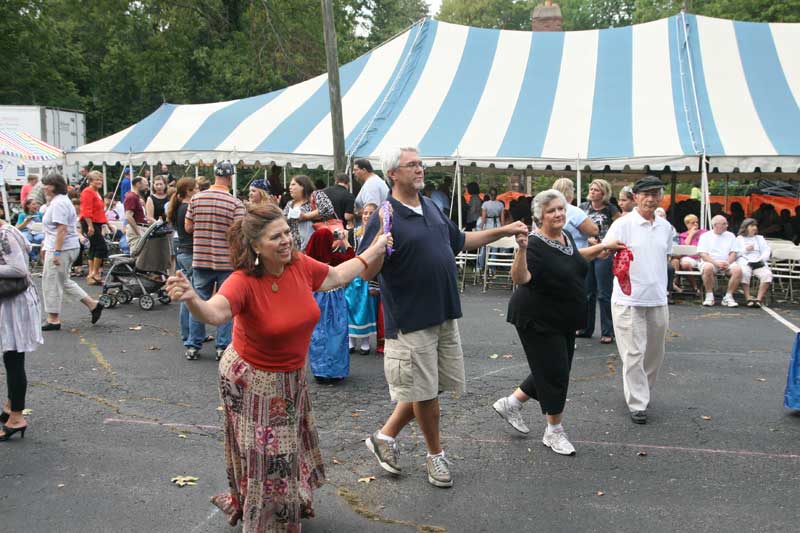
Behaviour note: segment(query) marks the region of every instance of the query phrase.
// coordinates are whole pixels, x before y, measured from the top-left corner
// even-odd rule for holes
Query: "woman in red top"
[[[232,525],[243,519],[243,531],[300,531],[300,519],[313,516],[312,492],[324,482],[325,475],[305,377],[305,366],[312,333],[321,313],[312,293],[344,286],[367,268],[368,264],[382,257],[391,241],[391,235],[382,235],[361,255],[332,268],[294,250],[291,230],[280,209],[272,204],[251,206],[243,219],[235,222],[228,232],[234,271],[211,299],[203,302],[180,271],[166,282],[171,300],[185,302],[193,316],[204,323],[217,325],[233,319],[233,340],[219,363],[220,391],[224,405],[226,446],[225,451],[230,492],[211,499],[224,512]]]
[[[88,175],[88,185],[80,194],[80,219],[83,232],[89,239],[88,261],[89,269],[87,276],[87,285],[103,284],[102,273],[102,263],[108,256],[108,249],[103,234],[103,228],[109,222],[105,213],[105,204],[100,193],[103,183],[103,175],[97,171],[91,171]]]

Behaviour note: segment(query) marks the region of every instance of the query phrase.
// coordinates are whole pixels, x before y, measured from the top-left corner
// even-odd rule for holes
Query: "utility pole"
[[[331,115],[331,120],[334,154],[334,168],[336,173],[344,172],[346,168],[345,149],[339,73],[337,45],[332,4],[332,0],[321,0],[323,17],[324,37],[327,65]]]

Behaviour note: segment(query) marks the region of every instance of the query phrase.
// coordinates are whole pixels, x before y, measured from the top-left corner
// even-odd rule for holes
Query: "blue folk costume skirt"
[[[377,333],[376,319],[377,313],[377,298],[369,295],[369,283],[357,276],[345,289],[348,311],[349,336],[355,338],[363,338]]]
[[[312,372],[315,377],[334,378],[343,378],[349,376],[349,355],[347,302],[345,298],[345,290],[340,288],[327,292],[315,292],[314,296],[320,309],[321,316],[312,334],[309,352],[309,358]]]

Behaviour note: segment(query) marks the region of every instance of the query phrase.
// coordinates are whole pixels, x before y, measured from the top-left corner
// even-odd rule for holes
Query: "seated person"
[[[737,262],[742,272],[741,285],[746,298],[748,307],[760,307],[767,290],[772,280],[772,273],[767,264],[771,254],[771,250],[764,237],[758,234],[758,224],[753,218],[747,218],[742,221],[737,239],[740,247],[739,255]],[[753,300],[750,295],[750,281],[753,273],[760,279],[757,298]]]
[[[18,214],[16,226],[31,244],[35,244],[40,245],[44,239],[44,232],[33,232],[30,227],[31,223],[37,222],[42,223],[42,215],[39,211],[40,205],[36,198],[28,197],[25,201],[23,207],[23,212]],[[31,247],[29,255],[30,259],[34,261],[39,257],[40,246]]]
[[[677,244],[684,245],[697,246],[700,236],[708,230],[700,229],[699,220],[697,216],[693,214],[687,214],[683,219],[686,226],[687,230],[679,234]],[[672,265],[675,270],[690,271],[699,269],[699,254],[688,256],[673,257]],[[698,291],[697,283],[694,277],[690,277],[690,281],[694,293]],[[673,289],[680,292],[680,288],[674,285]]]
[[[736,261],[740,249],[739,242],[731,232],[727,231],[728,223],[726,218],[720,214],[712,218],[712,230],[701,235],[698,242],[697,250],[701,259],[699,266],[705,290],[705,298],[701,304],[705,306],[714,306],[714,300],[713,292],[716,273],[723,272],[730,276],[726,293],[722,300],[722,305],[729,307],[737,307],[733,294],[734,290],[739,286],[742,274],[742,270]]]

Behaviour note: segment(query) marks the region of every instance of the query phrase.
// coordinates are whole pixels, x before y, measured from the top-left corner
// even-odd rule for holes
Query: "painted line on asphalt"
[[[215,507],[215,508],[206,518],[206,519],[191,530],[191,533],[196,533],[200,531],[206,527],[209,523],[220,511],[219,507]]]
[[[197,428],[207,430],[221,430],[221,426],[196,424],[176,423],[160,422],[144,420],[111,418],[107,418],[103,420],[105,424],[113,423],[124,424],[129,424],[146,425],[166,427],[170,428],[173,427],[178,428],[182,427],[191,428]]]
[[[779,322],[784,325],[791,330],[795,334],[800,332],[800,327],[797,326],[783,317],[772,309],[762,304],[762,309]]]
[[[748,450],[732,450],[663,445],[583,440],[572,440],[573,443],[597,446],[632,448],[637,449],[649,449],[679,452],[724,455],[747,457],[762,457],[780,459],[800,459],[800,454],[787,454],[764,452]],[[526,442],[518,438],[499,439],[467,437],[463,436],[442,434],[441,438],[445,441],[456,441],[483,444],[494,444],[507,445],[513,443]],[[356,436],[362,439],[365,434],[344,430],[318,430],[318,434],[339,434]],[[423,435],[407,435],[406,439],[424,440]],[[535,438],[530,442],[536,442]]]

